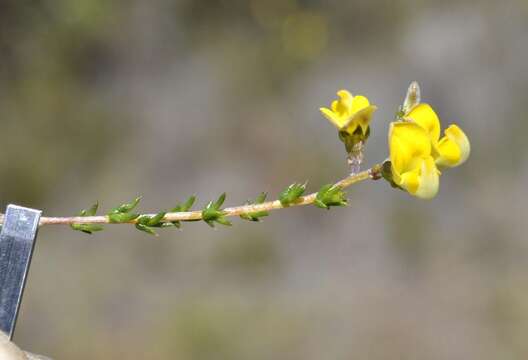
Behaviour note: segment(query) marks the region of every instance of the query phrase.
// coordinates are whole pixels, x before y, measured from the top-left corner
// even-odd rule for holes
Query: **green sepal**
[[[347,204],[346,193],[338,186],[331,184],[323,185],[317,194],[314,203],[315,206],[326,209],[330,209],[331,206],[346,206]]]
[[[344,143],[347,153],[350,153],[359,142],[366,142],[370,135],[370,125],[363,134],[363,129],[359,125],[352,134],[344,130],[340,130],[338,134],[340,140]]]
[[[141,201],[141,197],[137,197],[130,203],[125,203],[115,208],[111,209],[109,214],[123,213],[127,213],[134,209],[139,203]]]
[[[80,231],[87,234],[91,234],[94,232],[105,230],[103,226],[98,224],[71,224],[70,226],[73,230]]]
[[[239,217],[245,220],[257,222],[261,220],[260,218],[263,217],[270,215],[268,211],[258,211],[256,212],[252,212],[239,215],[241,216]],[[252,203],[249,201],[246,202],[246,205],[250,205],[261,204],[266,200],[267,194],[268,193],[263,192],[262,193],[258,195],[254,202]]]
[[[304,192],[306,188],[306,183],[302,184],[297,183],[293,183],[284,190],[279,194],[279,200],[284,207],[288,206],[300,198]]]
[[[231,226],[233,224],[225,218],[225,213],[221,209],[226,197],[224,192],[215,202],[211,201],[207,205],[202,211],[202,220],[206,222],[209,226],[214,227],[214,223],[216,222],[223,225],[227,226]]]
[[[393,188],[397,188],[403,190],[400,186],[395,183],[393,179],[392,169],[392,165],[390,160],[387,160],[383,162],[381,170],[381,175],[386,181],[390,183],[390,184]]]
[[[110,223],[124,223],[129,222],[135,219],[139,216],[139,214],[129,213],[109,213],[108,216]]]

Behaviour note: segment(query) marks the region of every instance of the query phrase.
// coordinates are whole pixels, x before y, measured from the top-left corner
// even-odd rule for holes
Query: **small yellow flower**
[[[422,103],[413,107],[404,117],[405,122],[392,122],[389,134],[389,144],[392,176],[394,183],[415,196],[426,199],[434,197],[438,193],[440,169],[457,166],[466,161],[470,153],[470,143],[463,131],[456,125],[450,125],[445,131],[445,136],[440,139],[440,120],[430,105]]]
[[[368,131],[369,125],[372,115],[377,108],[376,106],[370,105],[369,101],[365,96],[359,95],[353,96],[348,90],[341,90],[337,92],[339,99],[332,102],[330,109],[324,107],[320,108],[322,115],[338,128],[340,132],[344,132],[350,135],[358,135],[363,141],[368,135]]]

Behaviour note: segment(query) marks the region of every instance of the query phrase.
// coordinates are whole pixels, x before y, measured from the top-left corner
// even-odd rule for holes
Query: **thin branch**
[[[73,224],[106,224],[110,223],[108,216],[77,216],[75,217],[41,217],[40,222],[40,226],[46,225]],[[224,216],[237,216],[250,213],[280,209],[285,208],[279,200],[275,200],[257,204],[230,207],[222,209]],[[381,169],[381,165],[374,165],[372,168],[349,176],[335,183],[334,185],[343,189],[357,183],[369,179],[379,179]],[[189,212],[177,212],[167,213],[162,220],[164,222],[202,220],[202,211],[191,211]],[[309,205],[313,203],[316,199],[317,193],[312,193],[301,197],[293,203],[285,207]],[[136,223],[137,219],[127,222],[130,223]],[[0,223],[3,223],[3,214],[0,219]],[[153,216],[156,214],[142,214],[149,216]]]

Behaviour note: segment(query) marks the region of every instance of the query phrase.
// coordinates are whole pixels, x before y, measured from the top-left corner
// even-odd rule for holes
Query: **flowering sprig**
[[[344,143],[346,151],[348,155],[347,160],[352,173],[357,173],[360,169],[361,164],[363,161],[363,148],[370,134],[370,122],[373,114],[377,108],[375,105],[371,105],[368,99],[362,95],[353,96],[348,90],[341,90],[337,92],[339,99],[332,102],[330,108],[321,107],[320,111],[322,115],[337,127],[340,140]]]
[[[328,209],[334,206],[347,206],[347,201],[344,189],[359,182],[369,179],[376,180],[384,177],[393,187],[404,190],[414,196],[427,199],[435,196],[438,192],[440,171],[445,168],[458,166],[467,160],[470,152],[470,143],[464,132],[456,125],[450,125],[444,132],[444,136],[440,139],[440,120],[430,105],[421,102],[419,83],[413,82],[409,87],[404,102],[399,108],[395,119],[389,126],[389,159],[366,170],[360,172],[360,166],[363,160],[364,145],[370,134],[370,124],[373,114],[377,107],[371,104],[365,96],[360,95],[354,96],[344,89],[337,93],[339,99],[332,102],[330,108],[320,108],[322,115],[338,128],[338,137],[344,144],[348,156],[347,160],[351,168],[351,174],[339,182],[324,185],[316,192],[304,196],[308,184],[294,183],[278,194],[278,200],[266,201],[267,194],[263,192],[253,202],[249,201],[240,206],[222,208],[227,196],[222,193],[216,201],[210,201],[202,210],[190,211],[197,198],[194,195],[167,211],[163,210],[152,214],[142,214],[135,211],[140,202],[141,197],[113,208],[105,215],[96,216],[100,203],[95,204],[73,217],[40,217],[40,225],[67,224],[73,229],[88,234],[103,230],[103,224],[133,224],[137,230],[153,235],[157,235],[156,229],[173,227],[180,228],[183,222],[198,221],[202,220],[211,227],[219,224],[228,226],[232,225],[228,217],[238,216],[245,220],[257,222],[274,210],[313,204],[319,208]],[[0,214],[0,225],[4,216]]]
[[[470,153],[470,144],[468,138],[458,125],[452,124],[445,131],[445,136],[440,139],[440,120],[432,107],[428,104],[420,102],[420,90],[417,83],[413,82],[410,86],[402,108],[395,122],[390,124],[389,137],[390,161],[391,172],[384,174],[392,184],[405,190],[415,196],[426,199],[434,198],[439,190],[439,182],[440,170],[460,165],[466,161]]]

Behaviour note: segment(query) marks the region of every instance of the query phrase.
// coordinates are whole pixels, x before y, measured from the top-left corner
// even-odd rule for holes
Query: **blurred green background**
[[[327,105],[340,87],[365,95],[378,106],[366,155],[369,165],[387,158],[387,128],[412,79],[421,82],[424,101],[432,103],[446,126],[457,121],[472,141],[472,154],[465,166],[442,174],[440,195],[432,201],[420,201],[381,182],[360,183],[349,191],[350,206],[325,212],[311,206],[274,213],[260,225],[236,220],[235,227],[212,230],[202,223],[184,224],[184,231],[166,230],[156,240],[127,226],[112,226],[92,237],[60,226],[41,229],[15,340],[21,347],[59,359],[304,359],[525,359],[528,352],[528,240],[525,234],[527,187],[528,1],[464,1],[180,0],[124,1],[90,0],[20,1],[0,1],[0,206],[12,203],[43,209],[46,216],[71,215],[99,199],[104,210],[143,194],[142,211],[169,208],[195,192],[200,206],[227,190],[227,205],[239,204],[265,190],[274,196],[291,182],[309,180],[310,190],[346,175],[345,155],[334,128],[318,114],[318,106]]]

